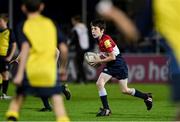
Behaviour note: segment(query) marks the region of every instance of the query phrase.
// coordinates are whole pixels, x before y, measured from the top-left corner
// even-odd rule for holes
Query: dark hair
[[[77,16],[73,16],[72,19],[78,22],[82,22],[81,16],[79,15],[75,15]]]
[[[90,25],[92,26],[96,26],[100,28],[102,31],[102,29],[106,30],[106,24],[104,20],[100,19],[96,19],[96,20],[91,21]]]
[[[42,0],[22,0],[22,4],[24,4],[29,13],[30,12],[34,12],[38,11],[42,2]]]
[[[9,21],[8,14],[4,13],[1,13],[0,16],[0,18],[7,22]]]

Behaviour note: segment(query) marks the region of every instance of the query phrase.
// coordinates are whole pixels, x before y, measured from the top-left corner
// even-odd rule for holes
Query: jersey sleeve
[[[104,42],[104,46],[107,52],[110,53],[113,51],[113,47],[111,43],[110,39],[106,39]]]
[[[20,49],[21,45],[25,42],[28,42],[29,44],[29,42],[23,31],[23,28],[24,22],[23,22],[19,24],[16,29],[17,41],[18,48]]]
[[[60,28],[60,27],[57,26],[57,32],[58,40],[58,44],[63,43],[61,42],[65,42],[65,40],[66,40],[64,35],[63,34],[63,33]]]
[[[16,42],[16,38],[15,34],[11,29],[10,32],[10,42],[12,43]]]
[[[53,21],[55,25],[57,30],[57,34],[58,44],[59,44],[66,41],[66,39],[63,33],[60,28],[60,26],[56,23],[58,22]]]

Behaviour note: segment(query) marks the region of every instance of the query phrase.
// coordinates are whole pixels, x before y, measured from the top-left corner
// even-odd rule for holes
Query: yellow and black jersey
[[[180,0],[154,0],[153,4],[154,8],[155,18],[155,22],[157,29],[166,39],[173,52],[174,53],[176,58],[180,66],[180,9],[179,4],[180,6]]]
[[[10,52],[12,47],[12,43],[15,43],[16,39],[14,34],[12,30],[8,29],[3,29],[5,30],[0,30],[0,56],[4,57],[8,56]]]
[[[61,42],[62,41],[59,34],[57,27],[52,20],[48,18],[41,15],[38,16],[34,18],[28,19],[19,26],[17,37],[18,35],[18,40],[21,44],[25,42],[28,42],[30,46],[30,50],[26,65],[26,69],[25,72],[30,85],[34,87],[52,87],[56,84],[57,74],[56,51],[57,45],[57,44]]]

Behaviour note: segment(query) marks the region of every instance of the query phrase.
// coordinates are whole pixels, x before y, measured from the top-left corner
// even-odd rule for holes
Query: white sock
[[[104,88],[100,90],[99,91],[99,96],[106,96],[107,94],[107,93],[105,88]]]
[[[134,96],[136,91],[135,90],[134,88],[130,88],[131,92],[131,95]]]

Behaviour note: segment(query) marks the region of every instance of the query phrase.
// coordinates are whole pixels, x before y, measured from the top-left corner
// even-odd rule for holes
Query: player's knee
[[[104,83],[102,82],[96,82],[96,86],[99,88],[100,88],[104,87]]]
[[[9,77],[4,77],[3,80],[9,80]]]
[[[3,74],[2,77],[3,80],[9,80],[9,75],[7,74]]]
[[[8,77],[4,77],[1,79],[5,80],[9,80]]]

